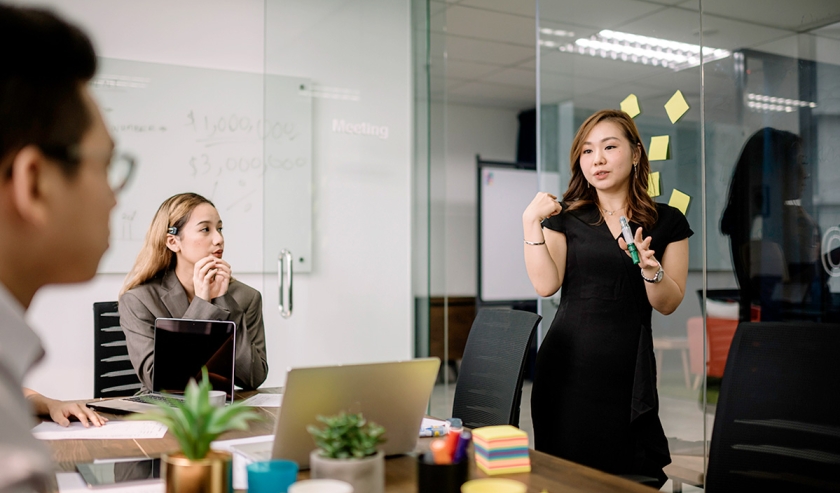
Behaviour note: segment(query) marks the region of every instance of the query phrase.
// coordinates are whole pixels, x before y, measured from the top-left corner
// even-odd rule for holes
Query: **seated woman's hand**
[[[231,277],[231,268],[229,264],[223,260],[210,255],[196,262],[193,277],[195,296],[210,301],[225,294],[228,289]]]
[[[58,424],[62,426],[69,426],[71,417],[75,417],[79,421],[86,427],[93,425],[99,427],[105,424],[108,420],[83,404],[70,401],[61,401],[52,399],[48,399],[46,403],[51,419]]]

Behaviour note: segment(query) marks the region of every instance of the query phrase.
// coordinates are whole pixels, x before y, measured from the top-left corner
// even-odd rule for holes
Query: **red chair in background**
[[[731,343],[738,325],[738,320],[709,317],[707,321],[707,341],[706,376],[722,378]],[[694,376],[693,389],[698,388],[703,375],[703,317],[690,317],[687,322],[687,331],[689,350],[690,372]]]
[[[735,334],[738,324],[738,320],[713,318],[708,316],[706,323],[707,337],[708,344],[707,351],[707,376],[719,378],[723,376],[724,371],[731,344]]]

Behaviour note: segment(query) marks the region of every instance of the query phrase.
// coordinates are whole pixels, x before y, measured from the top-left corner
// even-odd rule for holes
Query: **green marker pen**
[[[635,265],[639,264],[640,262],[638,251],[634,243],[634,238],[630,228],[627,221],[626,217],[622,216],[620,217],[621,231],[623,236],[628,247],[628,251],[629,251],[634,264]]]

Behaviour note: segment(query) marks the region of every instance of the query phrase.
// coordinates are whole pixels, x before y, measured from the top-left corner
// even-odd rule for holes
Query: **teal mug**
[[[286,493],[290,485],[297,481],[298,465],[296,462],[287,460],[270,460],[272,461],[255,462],[247,465],[248,487],[248,493]]]

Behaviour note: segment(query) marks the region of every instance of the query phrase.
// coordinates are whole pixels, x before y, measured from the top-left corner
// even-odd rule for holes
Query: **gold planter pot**
[[[191,460],[187,458],[180,452],[169,454],[164,454],[162,458],[162,476],[165,481],[166,493],[232,493],[232,457],[230,453],[211,450],[204,459],[196,460]]]

